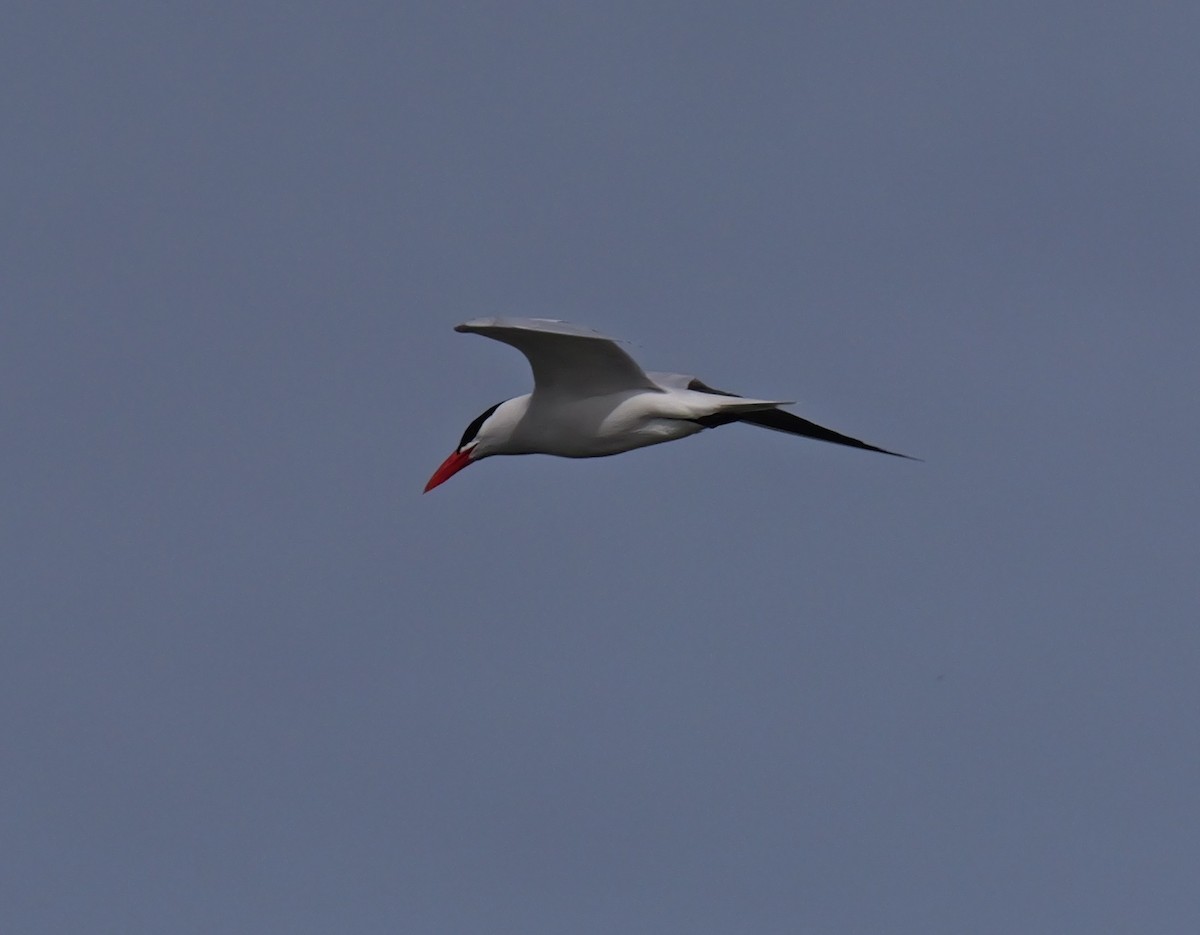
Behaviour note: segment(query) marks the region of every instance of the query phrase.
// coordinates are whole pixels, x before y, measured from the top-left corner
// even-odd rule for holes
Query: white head
[[[509,443],[516,425],[525,409],[525,405],[509,405],[523,403],[528,397],[522,397],[515,399],[505,400],[490,407],[473,420],[467,427],[456,449],[438,468],[427,483],[424,493],[433,489],[467,466],[491,455],[510,453]]]

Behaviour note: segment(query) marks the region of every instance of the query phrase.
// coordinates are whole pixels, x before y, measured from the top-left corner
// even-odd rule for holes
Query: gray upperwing
[[[689,390],[727,397],[742,398],[741,394],[734,393],[713,388],[705,384],[698,378],[691,375],[662,372],[651,372],[646,374],[659,386],[665,389],[672,389]]]
[[[613,339],[594,331],[557,320],[522,318],[480,318],[458,325],[455,331],[479,334],[507,344],[521,351],[529,360],[534,376],[534,396],[551,394],[583,398],[633,390],[653,390],[659,388],[633,359]]]

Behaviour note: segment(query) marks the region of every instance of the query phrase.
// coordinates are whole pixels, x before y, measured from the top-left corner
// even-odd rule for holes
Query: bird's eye
[[[458,450],[462,450],[466,446],[475,439],[483,424],[496,410],[502,403],[497,403],[486,410],[470,423],[466,429],[458,445]]]

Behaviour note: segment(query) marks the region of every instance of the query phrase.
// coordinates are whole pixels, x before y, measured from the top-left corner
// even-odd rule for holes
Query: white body
[[[778,408],[788,402],[750,399],[710,388],[691,376],[669,373],[646,373],[615,341],[592,331],[549,319],[477,319],[455,327],[457,331],[481,334],[517,348],[528,358],[534,375],[534,392],[505,401],[483,413],[469,425],[458,447],[435,472],[425,489],[432,489],[471,463],[490,456],[540,453],[573,458],[601,457],[690,436],[707,428],[733,421],[746,421],[763,427],[888,454],[895,454],[824,428]]]
[[[691,420],[718,412],[711,395],[685,390],[635,390],[595,397],[539,398],[536,393],[517,397],[501,404],[488,421],[488,430],[474,449],[478,457],[496,454],[520,454],[539,453],[576,458],[605,456],[693,435],[705,429],[702,424]],[[761,403],[766,408],[775,403]],[[747,402],[731,398],[730,402]]]

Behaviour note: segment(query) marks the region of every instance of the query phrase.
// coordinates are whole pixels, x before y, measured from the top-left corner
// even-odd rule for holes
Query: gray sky
[[[1001,3],[34,4],[11,5],[0,40],[5,143],[0,290],[0,409],[4,420],[0,680],[0,928],[16,933],[974,933],[1200,932],[1200,620],[1197,404],[1200,273],[1200,8],[1194,3],[1017,2]],[[640,361],[752,395],[799,399],[806,417],[927,462],[912,463],[736,426],[613,459],[492,458],[423,498],[419,490],[476,413],[529,387],[526,362],[509,348],[451,331],[457,321],[488,314],[557,316],[630,340]]]

